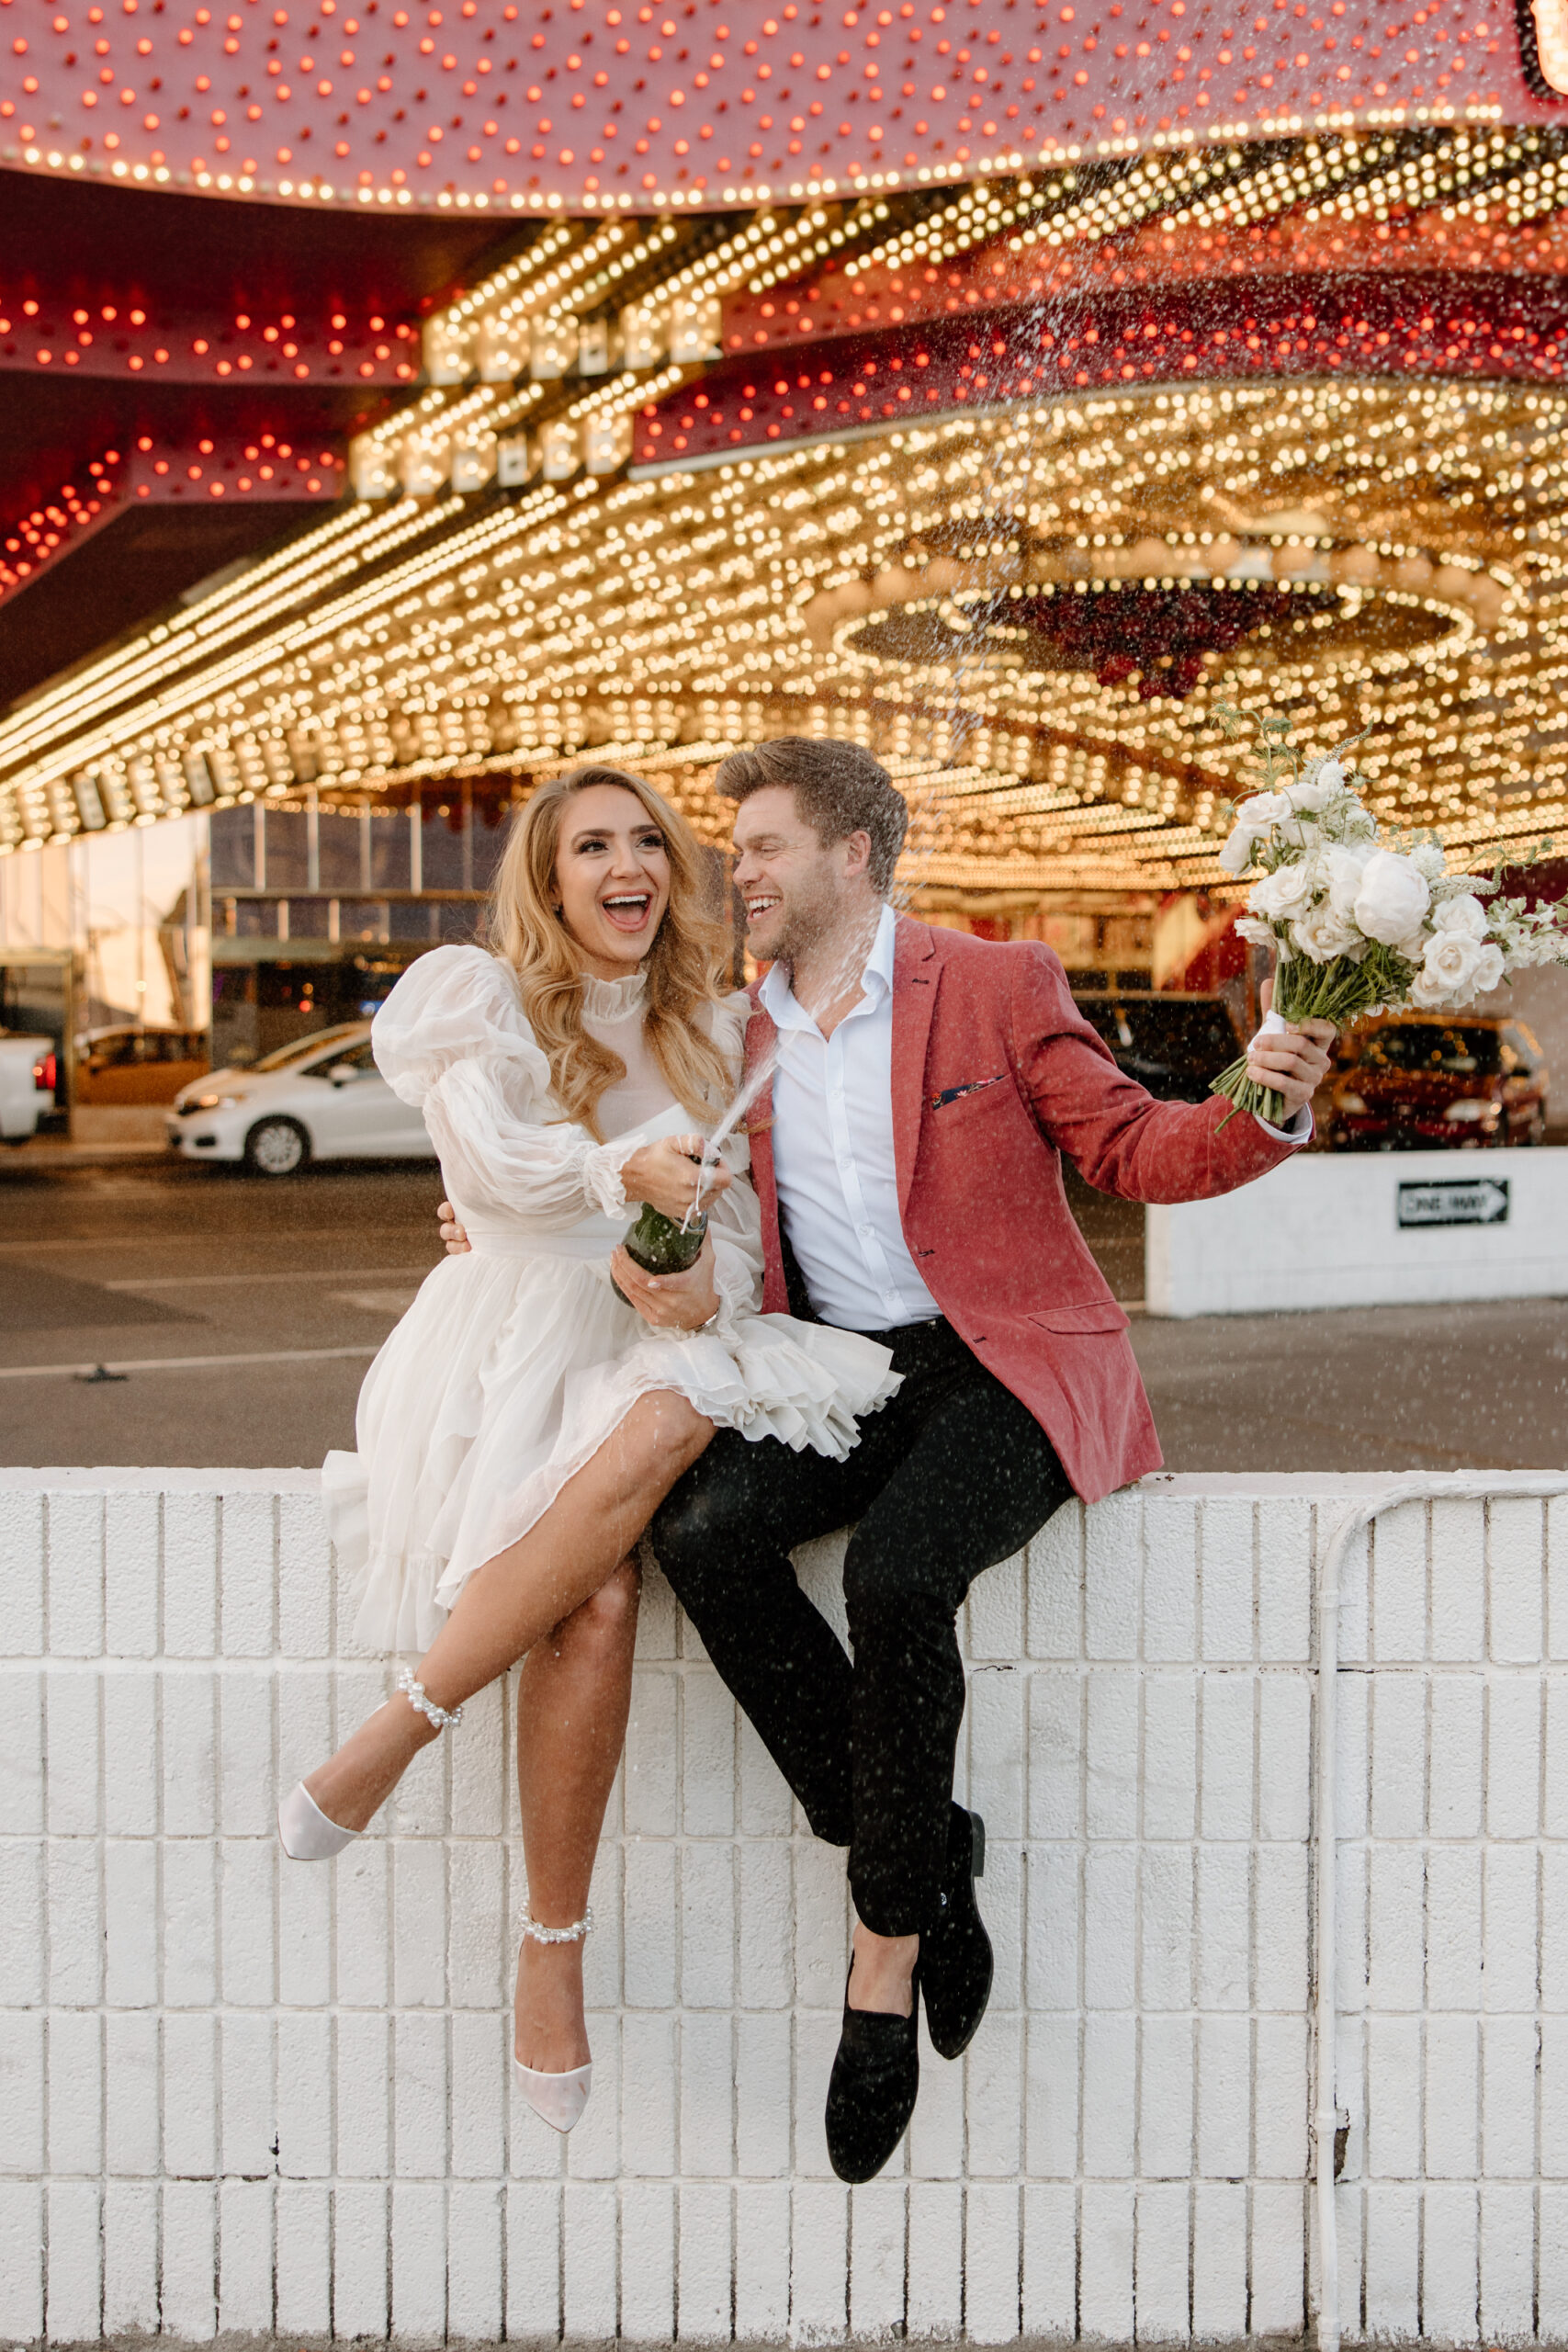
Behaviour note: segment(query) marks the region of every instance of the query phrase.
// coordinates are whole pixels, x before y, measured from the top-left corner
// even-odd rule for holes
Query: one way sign
[[[1401,1228],[1448,1226],[1495,1226],[1509,1222],[1509,1180],[1483,1178],[1477,1179],[1399,1183],[1397,1190],[1397,1223]]]

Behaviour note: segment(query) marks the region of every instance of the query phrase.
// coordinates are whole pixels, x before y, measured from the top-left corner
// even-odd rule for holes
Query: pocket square
[[[1006,1074],[999,1073],[988,1078],[963,1083],[934,1094],[931,1099],[931,1104],[933,1109],[944,1107],[964,1097],[1001,1082]]]

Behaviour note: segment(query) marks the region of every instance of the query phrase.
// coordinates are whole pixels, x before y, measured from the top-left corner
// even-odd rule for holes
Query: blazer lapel
[[[897,925],[893,997],[892,1101],[896,1165],[900,1212],[906,1211],[920,1136],[928,1042],[942,967],[931,928],[903,917]]]

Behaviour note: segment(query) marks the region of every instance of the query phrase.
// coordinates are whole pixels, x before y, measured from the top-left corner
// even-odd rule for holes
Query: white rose
[[[1505,976],[1505,959],[1502,949],[1495,943],[1487,941],[1481,945],[1474,985],[1475,994],[1483,994],[1497,987]]]
[[[1234,927],[1237,935],[1251,944],[1266,946],[1275,945],[1275,933],[1267,922],[1247,915],[1236,918]]]
[[[1367,860],[1354,904],[1354,917],[1367,937],[1389,944],[1403,944],[1424,917],[1431,900],[1427,882],[1409,859],[1387,851],[1374,850]]]
[[[1433,934],[1427,943],[1421,967],[1411,988],[1415,1003],[1427,1009],[1467,1001],[1475,992],[1483,950],[1466,933],[1442,930]]]
[[[1479,941],[1484,938],[1488,928],[1487,912],[1480,900],[1468,891],[1447,899],[1435,907],[1432,916],[1433,926],[1438,932],[1456,931]]]
[[[1365,944],[1353,922],[1333,907],[1331,901],[1323,901],[1294,921],[1291,926],[1292,938],[1299,949],[1314,962],[1323,963],[1335,957],[1364,950]]]
[[[1310,906],[1313,893],[1313,877],[1305,865],[1295,864],[1281,866],[1263,877],[1252,889],[1247,902],[1254,912],[1272,920],[1289,920],[1303,912]]]
[[[1367,864],[1372,853],[1369,844],[1351,847],[1334,845],[1327,851],[1326,872],[1330,901],[1337,912],[1348,918],[1352,916]]]
[[[1325,779],[1320,770],[1316,775],[1286,787],[1284,795],[1293,810],[1315,813],[1325,809],[1337,796],[1334,783]]]

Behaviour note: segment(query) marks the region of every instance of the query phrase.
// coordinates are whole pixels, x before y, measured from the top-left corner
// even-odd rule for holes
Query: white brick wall
[[[984,1902],[998,1954],[992,2010],[962,2064],[931,2056],[908,2146],[881,2180],[849,2193],[828,2168],[820,2114],[841,1993],[847,1920],[841,1857],[818,1847],[657,1579],[645,1596],[633,1723],[593,1891],[599,1927],[587,1950],[596,2087],[585,2120],[564,2146],[511,2098],[506,2012],[522,1883],[503,1692],[489,1693],[412,1770],[378,1833],[324,1869],[283,1865],[272,1835],[275,1797],[378,1699],[383,1670],[341,1649],[313,1483],[295,1473],[0,1473],[0,1741],[6,1792],[0,1860],[0,2336],[72,2341],[133,2331],[435,2339],[931,2337],[1221,2340],[1301,2334],[1309,2302],[1311,1585],[1314,1556],[1359,1480],[1163,1479],[1056,1521],[1029,1553],[983,1578],[965,1611],[972,1691],[960,1775],[990,1831]],[[1346,2334],[1568,2344],[1568,1506],[1453,1500],[1392,1514],[1363,1547],[1342,1614],[1339,2096],[1352,2118],[1339,2201]],[[807,1571],[832,1597],[831,1546]]]

